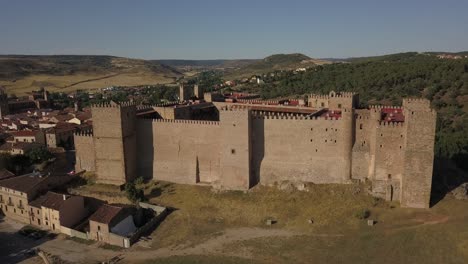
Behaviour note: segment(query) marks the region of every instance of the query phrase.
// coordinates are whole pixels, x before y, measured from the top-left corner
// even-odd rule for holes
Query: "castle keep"
[[[120,185],[139,177],[185,184],[206,184],[234,190],[246,190],[257,184],[270,184],[283,181],[322,183],[349,183],[355,180],[367,181],[371,183],[373,194],[386,199],[399,201],[403,207],[429,208],[432,177],[436,114],[426,99],[404,99],[401,107],[381,106],[359,109],[359,95],[352,93],[341,93],[331,92],[327,95],[311,95],[306,100],[287,100],[263,101],[250,94],[203,94],[204,100],[200,98],[201,91],[196,87],[193,98],[189,99],[187,89],[181,86],[181,102],[157,106],[144,106],[127,103],[114,103],[92,106],[93,131],[75,135],[76,157],[76,171],[95,171],[99,182]]]

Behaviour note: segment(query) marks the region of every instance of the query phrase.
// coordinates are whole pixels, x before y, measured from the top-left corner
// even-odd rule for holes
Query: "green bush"
[[[367,219],[370,215],[370,211],[367,209],[361,209],[359,210],[355,213],[355,217],[362,220],[365,219]]]
[[[135,183],[131,182],[125,185],[125,190],[127,197],[131,202],[135,203],[146,200],[145,199],[145,198],[143,190],[141,189],[136,188]]]

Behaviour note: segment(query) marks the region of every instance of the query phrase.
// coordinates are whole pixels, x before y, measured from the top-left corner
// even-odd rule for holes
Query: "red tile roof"
[[[21,130],[23,131],[18,131],[10,133],[15,137],[35,137],[36,135],[39,131],[35,130],[37,131]]]
[[[107,204],[103,204],[88,220],[106,224],[110,224],[113,219],[123,210],[123,207],[112,205]]]
[[[1,180],[0,182],[0,186],[6,188],[21,192],[28,192],[34,188],[47,178],[48,177],[40,177],[40,174],[30,173],[32,174],[28,174],[11,178],[5,180]]]
[[[41,207],[41,206],[55,210],[59,210],[66,200],[64,197],[65,195],[65,198],[69,198],[71,196],[52,192],[47,192],[46,194],[31,202],[30,205],[34,206],[35,207]]]
[[[0,172],[0,180],[2,180],[14,177],[16,175],[14,174],[8,170],[6,169],[1,169]]]

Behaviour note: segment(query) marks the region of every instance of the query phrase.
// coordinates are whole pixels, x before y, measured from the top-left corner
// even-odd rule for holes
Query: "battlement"
[[[249,104],[266,105],[279,105],[281,101],[279,100],[267,100],[249,99],[237,99],[237,102],[240,103]]]
[[[249,106],[245,105],[234,105],[232,106],[226,106],[219,108],[220,112],[243,112],[247,111],[251,109]]]
[[[173,101],[172,102],[160,103],[161,104],[151,105],[153,107],[170,107],[175,105],[179,105],[179,102]]]
[[[77,137],[93,137],[93,130],[87,130],[85,131],[78,131],[74,133],[74,136]]]
[[[383,108],[388,109],[401,109],[402,111],[403,107],[401,106],[395,106],[379,105],[369,105],[369,108],[372,109],[385,109]]]
[[[252,111],[253,115],[252,115],[254,119],[279,119],[300,120],[331,120],[329,121],[336,120],[340,120],[341,118],[342,117],[334,116],[313,116],[306,114],[289,113],[277,112]]]
[[[395,128],[400,127],[400,128],[404,127],[404,123],[400,122],[391,122],[383,121],[379,121],[379,126],[382,127],[386,127]]]
[[[339,98],[351,98],[356,95],[357,95],[357,93],[351,92],[339,92],[331,91],[328,95],[316,94],[311,94],[310,93],[309,98],[318,99],[322,99]]]
[[[154,123],[167,123],[180,124],[184,124],[205,125],[219,125],[220,123],[219,121],[215,121],[197,120],[190,120],[172,119],[144,119],[146,120],[150,120]]]
[[[267,115],[265,116],[255,116],[252,118],[257,119],[277,119],[296,120],[321,120],[336,121],[342,119],[340,118],[335,117],[331,117],[311,116],[292,116],[272,115]]]
[[[98,104],[93,104],[92,103],[91,108],[120,108],[133,107],[137,107],[137,105],[136,103],[131,101],[120,102],[118,103],[113,101],[109,101],[111,102],[107,102]]]

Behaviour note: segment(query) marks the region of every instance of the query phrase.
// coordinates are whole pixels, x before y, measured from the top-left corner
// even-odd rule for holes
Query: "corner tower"
[[[435,110],[431,109],[429,100],[423,99],[404,99],[403,104],[405,120],[404,164],[401,185],[401,204],[403,207],[426,208],[430,207],[430,199],[433,170],[435,129],[436,125],[436,114]]]
[[[93,137],[95,149],[96,171],[97,181],[101,183],[117,185],[121,185],[133,180],[136,176],[136,106],[130,103],[124,103],[118,104],[112,101],[111,103],[92,106],[93,126]]]

